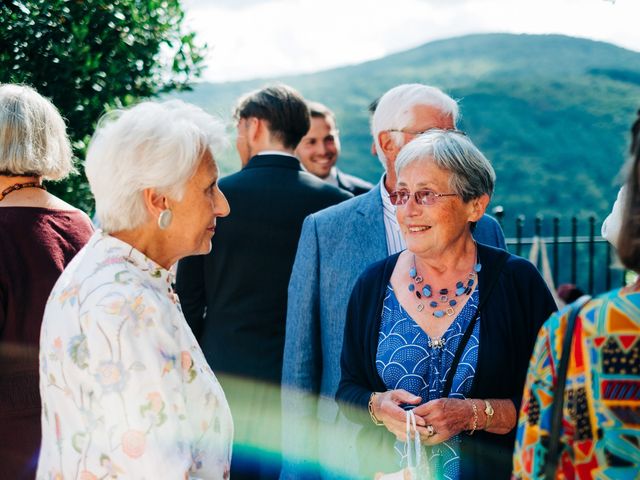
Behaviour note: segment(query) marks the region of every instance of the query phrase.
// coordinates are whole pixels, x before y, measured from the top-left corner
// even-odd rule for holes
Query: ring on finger
[[[436,434],[436,432],[433,426],[433,425],[430,424],[426,426],[427,433],[428,437],[431,437]]]

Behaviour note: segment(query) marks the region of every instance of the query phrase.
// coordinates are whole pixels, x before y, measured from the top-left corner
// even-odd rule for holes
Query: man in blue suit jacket
[[[289,286],[282,382],[283,436],[284,463],[280,479],[321,477],[326,479],[355,476],[355,436],[358,427],[339,415],[334,397],[340,378],[340,360],[346,311],[349,297],[357,279],[367,266],[405,248],[389,195],[396,183],[394,163],[400,149],[419,134],[433,128],[454,129],[458,114],[458,107],[455,101],[436,88],[418,84],[396,86],[380,98],[372,119],[372,132],[377,153],[386,171],[381,180],[370,192],[308,216],[304,222]],[[498,222],[485,215],[476,225],[473,237],[480,243],[505,248],[504,236]]]

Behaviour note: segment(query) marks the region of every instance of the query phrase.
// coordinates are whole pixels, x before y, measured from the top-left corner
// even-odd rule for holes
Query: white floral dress
[[[225,395],[185,320],[177,297],[172,288],[173,275],[124,242],[98,231],[67,267],[56,284],[49,298],[43,319],[40,342],[40,391],[42,399],[42,444],[37,473],[37,479],[229,479],[233,424]]]

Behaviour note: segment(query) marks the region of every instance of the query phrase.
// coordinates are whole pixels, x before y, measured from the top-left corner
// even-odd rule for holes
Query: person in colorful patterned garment
[[[96,201],[97,214],[101,227],[63,272],[49,298],[44,315],[40,341],[40,385],[43,435],[37,478],[184,479],[228,479],[233,426],[225,395],[185,320],[173,284],[172,266],[183,256],[209,253],[217,219],[229,214],[228,202],[217,186],[218,172],[214,157],[221,151],[225,138],[223,124],[198,108],[176,100],[163,103],[144,102],[128,110],[112,112],[102,119],[88,149],[85,170]]]
[[[45,305],[51,289],[66,266],[87,242],[94,230],[86,214],[46,191],[43,180],[62,180],[73,171],[72,153],[63,118],[52,103],[30,87],[22,85],[2,84],[0,88],[0,438],[4,439],[0,444],[0,477],[16,480],[34,479],[40,443],[40,400],[38,388],[38,349],[40,330]]]
[[[581,308],[576,318],[565,386],[562,428],[556,478],[594,479],[637,479],[640,471],[640,280],[631,285],[602,294],[592,299]],[[566,330],[571,305],[550,317],[541,330],[531,360],[518,425],[516,447],[513,459],[514,477],[520,479],[540,478],[544,477],[551,427],[552,406],[557,378],[556,373],[562,353],[562,344]],[[622,219],[616,239],[619,258],[627,269],[640,274],[640,116],[633,126],[632,157],[621,210]]]
[[[528,362],[539,327],[555,308],[554,300],[540,274],[530,262],[498,249],[474,242],[472,235],[473,225],[482,217],[494,188],[495,174],[489,162],[461,131],[429,130],[402,149],[396,162],[397,184],[391,196],[408,249],[370,266],[358,279],[350,298],[341,363],[342,376],[336,396],[346,416],[366,426],[360,433],[358,451],[365,476],[380,470],[387,472],[405,465],[412,442],[406,442],[405,409],[413,409],[422,446],[423,461],[414,472],[420,478],[509,478],[517,414]],[[397,437],[395,458],[386,459]]]

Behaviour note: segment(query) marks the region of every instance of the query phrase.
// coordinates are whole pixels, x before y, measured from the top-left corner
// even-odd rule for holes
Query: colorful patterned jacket
[[[581,479],[594,478],[607,479],[640,478],[640,292],[628,292],[617,290],[602,295],[587,303],[577,316],[565,391],[563,430],[557,478]],[[551,408],[556,377],[569,311],[569,306],[550,317],[540,332],[530,364],[519,420],[514,458],[514,477],[520,479],[543,478],[551,423]]]

